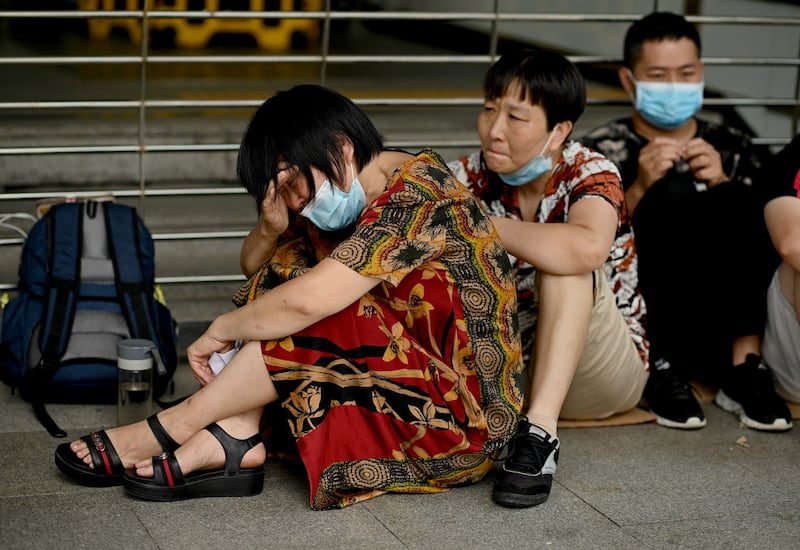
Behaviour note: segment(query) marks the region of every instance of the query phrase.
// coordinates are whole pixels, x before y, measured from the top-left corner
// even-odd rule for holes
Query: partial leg
[[[618,307],[602,268],[595,271],[595,298],[585,345],[574,374],[572,383],[561,409],[560,417],[567,419],[601,419],[630,410],[640,402],[648,376],[642,356],[635,343],[628,323]]]
[[[749,354],[760,355],[761,343],[761,337],[757,335],[738,336],[733,340],[732,347],[733,366],[742,364],[745,362]]]
[[[779,396],[788,401],[800,403],[800,306],[800,274],[792,269],[790,265],[783,263],[777,272],[768,293],[768,307],[766,328],[762,346],[762,355],[772,371],[775,379],[775,387]]]
[[[573,379],[574,374],[585,345],[593,303],[592,273],[583,275],[565,276],[541,274],[539,284],[539,312],[532,365],[533,372],[529,389],[527,417],[531,422],[542,427],[552,436],[556,435],[558,418]]]
[[[231,427],[231,435],[237,436],[241,430],[250,431],[247,436],[253,435],[252,418],[259,416],[264,405],[279,397],[264,364],[259,341],[254,341],[246,344],[220,374],[217,378],[181,403],[159,413],[158,417],[165,430],[179,443],[184,443],[210,423],[224,421],[223,428]],[[159,454],[162,449],[153,436],[146,422],[143,421],[107,430],[108,435],[126,468]],[[91,464],[88,447],[82,439],[71,443],[72,451],[87,464]]]
[[[188,474],[194,471],[203,470],[211,470],[221,468],[225,465],[225,451],[214,436],[206,430],[199,430],[178,449],[174,453],[183,474]],[[259,432],[259,427],[263,406],[217,422],[220,427],[230,435],[238,439],[245,439]],[[240,466],[244,468],[253,468],[262,465],[266,458],[266,451],[263,445],[259,445],[249,450],[244,456]],[[137,462],[135,467],[137,475],[143,477],[153,477],[153,467],[151,458]]]
[[[794,274],[782,266],[776,272],[766,295],[767,312],[763,345],[760,336],[756,338],[759,345],[753,350],[753,339],[740,338],[735,341],[734,354],[737,346],[749,353],[735,361],[715,397],[715,403],[725,410],[738,416],[741,423],[751,428],[767,431],[786,431],[792,427],[791,413],[781,397],[792,397],[800,386],[800,377],[797,372],[796,359],[800,336],[797,324],[797,312],[794,306]],[[766,361],[762,360],[762,352]]]
[[[584,275],[564,276],[541,274],[538,281],[539,301],[539,312],[531,367],[533,371],[527,402],[526,418],[520,420],[515,434],[508,447],[509,453],[497,474],[493,494],[494,501],[501,505],[511,507],[529,507],[543,503],[549,495],[559,456],[560,443],[556,436],[558,418],[585,344],[593,303],[592,273]]]

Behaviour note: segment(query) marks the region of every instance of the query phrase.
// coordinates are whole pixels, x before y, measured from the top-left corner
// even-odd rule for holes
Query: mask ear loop
[[[354,168],[352,161],[348,164],[348,165],[353,175],[350,187],[346,193],[349,194],[350,190],[352,190],[352,185],[356,178],[356,176]],[[340,191],[344,193],[345,192],[343,189],[339,188]],[[347,175],[345,171],[345,178],[346,176]],[[338,185],[334,186],[338,188]]]
[[[538,156],[548,156],[550,155],[545,155],[545,152],[551,143],[555,133],[556,128],[554,125],[553,131],[552,129],[544,145],[542,150]]]
[[[633,85],[634,92],[628,92],[629,98],[634,105],[638,109],[639,108],[638,103],[638,83],[633,74],[631,68],[626,68],[628,75],[630,80]]]

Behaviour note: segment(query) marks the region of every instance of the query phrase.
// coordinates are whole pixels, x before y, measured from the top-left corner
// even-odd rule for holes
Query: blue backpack
[[[43,403],[115,403],[117,392],[117,343],[124,338],[141,338],[151,340],[159,350],[154,373],[154,396],[159,397],[164,392],[177,366],[177,326],[169,311],[154,295],[154,247],[151,235],[133,208],[108,202],[88,201],[58,204],[33,225],[24,243],[19,271],[18,294],[4,307],[0,336],[0,379],[12,388],[19,388],[21,396],[32,404],[37,417],[50,434],[56,437],[66,436],[46,411]]]

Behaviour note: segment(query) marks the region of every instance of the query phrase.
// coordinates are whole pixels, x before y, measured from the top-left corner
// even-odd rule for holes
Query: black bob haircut
[[[653,12],[633,23],[626,32],[623,49],[623,64],[631,70],[641,57],[642,44],[646,41],[678,40],[684,38],[689,38],[696,46],[699,57],[701,53],[701,40],[696,27],[682,16],[671,12]]]
[[[548,130],[552,130],[557,123],[564,121],[575,123],[584,111],[586,100],[585,82],[578,68],[564,56],[555,52],[543,51],[521,50],[516,52],[506,53],[489,68],[484,79],[484,92],[486,100],[494,100],[503,97],[512,85],[519,85],[520,95],[519,99],[541,107],[547,116]]]
[[[237,176],[249,194],[255,199],[258,212],[272,182],[277,182],[278,164],[284,162],[289,166],[295,166],[305,177],[309,193],[309,200],[313,199],[315,191],[311,167],[318,169],[335,184],[341,185],[345,176],[346,167],[341,153],[342,144],[348,141],[353,144],[356,169],[361,169],[382,151],[383,141],[376,128],[363,111],[350,100],[337,92],[323,86],[304,84],[277,93],[262,104],[253,116],[242,138],[237,161]]]

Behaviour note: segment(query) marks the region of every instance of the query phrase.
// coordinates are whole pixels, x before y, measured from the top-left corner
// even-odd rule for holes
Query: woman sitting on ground
[[[257,110],[243,138],[238,159],[238,177],[257,203],[261,218],[242,246],[242,267],[251,280],[236,297],[241,307],[217,318],[187,352],[191,368],[203,387],[188,399],[141,422],[95,433],[57,448],[56,463],[68,475],[87,485],[124,485],[131,496],[162,501],[208,496],[252,495],[261,492],[266,451],[259,436],[264,406],[279,401],[308,474],[312,508],[342,507],[387,492],[430,492],[481,479],[492,466],[492,456],[513,436],[522,398],[514,380],[522,368],[512,268],[495,230],[469,191],[457,182],[438,155],[428,150],[415,155],[383,149],[381,137],[363,112],[342,95],[320,86],[302,85],[274,95]],[[236,341],[246,342],[217,377],[210,368],[211,355],[230,350]]]

